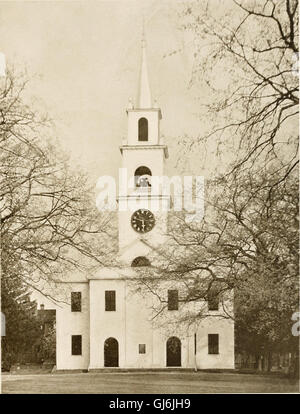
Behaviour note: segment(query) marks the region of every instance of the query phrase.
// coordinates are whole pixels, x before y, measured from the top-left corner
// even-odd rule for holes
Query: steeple
[[[167,148],[160,139],[160,121],[162,117],[161,111],[157,104],[156,99],[152,105],[150,86],[149,83],[146,58],[146,43],[143,29],[141,49],[141,63],[137,99],[134,106],[132,99],[130,99],[126,110],[128,118],[128,126],[127,139],[124,139],[120,148],[122,155],[124,149],[125,153],[134,149],[139,148],[141,151],[147,149],[163,150],[165,158],[168,158]],[[137,166],[142,161],[136,160]],[[139,156],[140,152],[137,151],[136,155]],[[133,158],[129,161],[132,162]]]
[[[140,75],[137,106],[139,108],[152,108],[151,98],[151,94],[148,76],[147,64],[146,53],[146,44],[144,31],[144,27],[143,26],[142,43],[142,57],[141,62]]]

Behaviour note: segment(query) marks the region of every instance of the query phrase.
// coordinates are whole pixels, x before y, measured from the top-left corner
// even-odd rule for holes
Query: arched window
[[[148,141],[148,120],[145,118],[140,118],[138,122],[138,141]]]
[[[136,257],[132,262],[131,267],[142,267],[149,266],[151,265],[149,260],[147,258],[143,256],[138,256],[140,257]]]
[[[149,168],[145,166],[140,166],[142,167],[137,168],[134,175],[135,177],[135,186],[138,187],[151,187],[151,178],[152,174],[150,169]]]

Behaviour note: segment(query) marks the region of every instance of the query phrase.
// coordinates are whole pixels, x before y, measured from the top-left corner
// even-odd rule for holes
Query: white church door
[[[104,343],[104,366],[107,367],[118,367],[119,365],[119,351],[118,342],[115,338],[109,337]]]
[[[176,337],[170,337],[167,341],[166,345],[167,363],[167,367],[180,367],[181,365],[181,340]]]

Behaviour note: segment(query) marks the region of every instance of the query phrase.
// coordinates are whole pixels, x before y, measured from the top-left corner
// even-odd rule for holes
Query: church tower
[[[141,62],[137,101],[135,106],[130,100],[127,111],[128,121],[128,129],[127,138],[123,140],[120,150],[122,155],[122,175],[120,179],[119,186],[128,181],[129,185],[122,190],[119,199],[119,252],[121,261],[130,266],[134,259],[146,255],[150,247],[146,247],[150,240],[152,245],[162,243],[166,232],[167,214],[169,199],[168,195],[164,193],[162,185],[157,185],[160,178],[164,176],[165,161],[168,157],[168,148],[162,141],[160,134],[160,123],[162,118],[161,109],[153,104],[148,74],[146,54],[146,43],[143,37],[141,52]]]

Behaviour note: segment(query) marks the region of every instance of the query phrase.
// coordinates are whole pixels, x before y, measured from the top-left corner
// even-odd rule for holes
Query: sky
[[[152,97],[157,100],[163,115],[161,131],[169,148],[170,158],[166,166],[166,173],[170,175],[176,174],[176,137],[188,134],[196,134],[200,128],[196,103],[198,91],[189,87],[193,64],[193,35],[180,29],[181,21],[179,15],[183,7],[180,1],[123,0],[119,1],[96,1],[92,0],[76,1],[12,1],[0,1],[0,52],[5,54],[7,63],[22,71],[26,70],[29,76],[33,78],[30,84],[29,94],[37,102],[41,111],[47,111],[55,124],[55,132],[62,146],[70,155],[72,163],[86,171],[95,181],[101,175],[116,175],[121,162],[119,146],[127,132],[126,108],[130,97],[136,100],[140,65],[142,24],[144,18],[146,35],[148,68]]]

